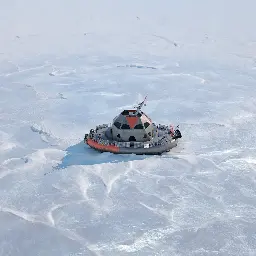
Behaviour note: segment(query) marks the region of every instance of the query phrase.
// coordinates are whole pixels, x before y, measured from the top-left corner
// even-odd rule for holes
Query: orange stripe
[[[112,152],[119,152],[119,147],[112,145],[103,145],[96,142],[91,139],[88,139],[87,142],[88,145],[96,149],[107,151]]]
[[[138,120],[138,117],[129,117],[127,116],[126,118],[129,125],[132,130],[136,124]]]

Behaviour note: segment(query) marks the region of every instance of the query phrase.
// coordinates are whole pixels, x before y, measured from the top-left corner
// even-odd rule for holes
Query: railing
[[[156,141],[142,142],[127,142],[109,141],[111,140],[101,138],[97,132],[98,130],[103,129],[109,127],[109,125],[107,124],[104,124],[96,126],[96,133],[90,133],[89,136],[92,139],[96,142],[102,145],[108,146],[111,145],[115,146],[120,147],[130,148],[132,143],[134,149],[135,148],[151,148],[151,147],[164,145],[170,143],[172,140],[172,138],[168,135],[169,127],[165,125],[157,125],[153,124],[154,126],[157,130],[166,131],[166,133],[162,134],[164,135],[158,138],[160,139]]]
[[[161,138],[157,141],[153,142],[152,141],[148,142],[122,142],[112,141],[105,139],[100,138],[94,135],[95,136],[91,136],[91,140],[92,139],[96,142],[102,145],[108,146],[111,145],[119,147],[121,147],[130,148],[132,144],[134,148],[151,148],[151,147],[164,145],[170,143],[170,140],[166,137],[165,136]]]

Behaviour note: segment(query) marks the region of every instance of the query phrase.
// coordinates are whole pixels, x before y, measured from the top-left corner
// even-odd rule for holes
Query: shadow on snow
[[[53,168],[56,169],[62,169],[75,165],[93,165],[98,164],[111,163],[126,162],[136,160],[142,160],[147,158],[150,156],[142,155],[136,155],[130,154],[124,155],[120,154],[120,155],[107,152],[101,153],[91,148],[82,141],[80,143],[71,146],[66,149],[66,156],[60,161],[62,162]]]

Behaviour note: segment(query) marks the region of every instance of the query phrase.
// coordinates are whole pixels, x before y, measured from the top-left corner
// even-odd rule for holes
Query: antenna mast
[[[147,105],[145,103],[147,97],[147,95],[142,102],[137,105],[139,106],[136,106],[136,114],[135,112],[136,115],[141,112],[142,107]]]

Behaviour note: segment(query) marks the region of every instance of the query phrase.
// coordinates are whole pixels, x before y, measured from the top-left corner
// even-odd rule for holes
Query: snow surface
[[[117,0],[66,1],[54,0],[0,0],[0,255],[53,256],[59,255],[150,256],[256,255],[256,55],[256,0],[235,1],[227,0],[206,1],[136,0],[123,1]],[[156,123],[179,124],[183,136],[177,148],[161,156],[127,156],[97,153],[84,145],[82,141],[85,133],[98,124],[109,123],[124,108],[139,102],[147,94],[148,104],[144,110]]]

